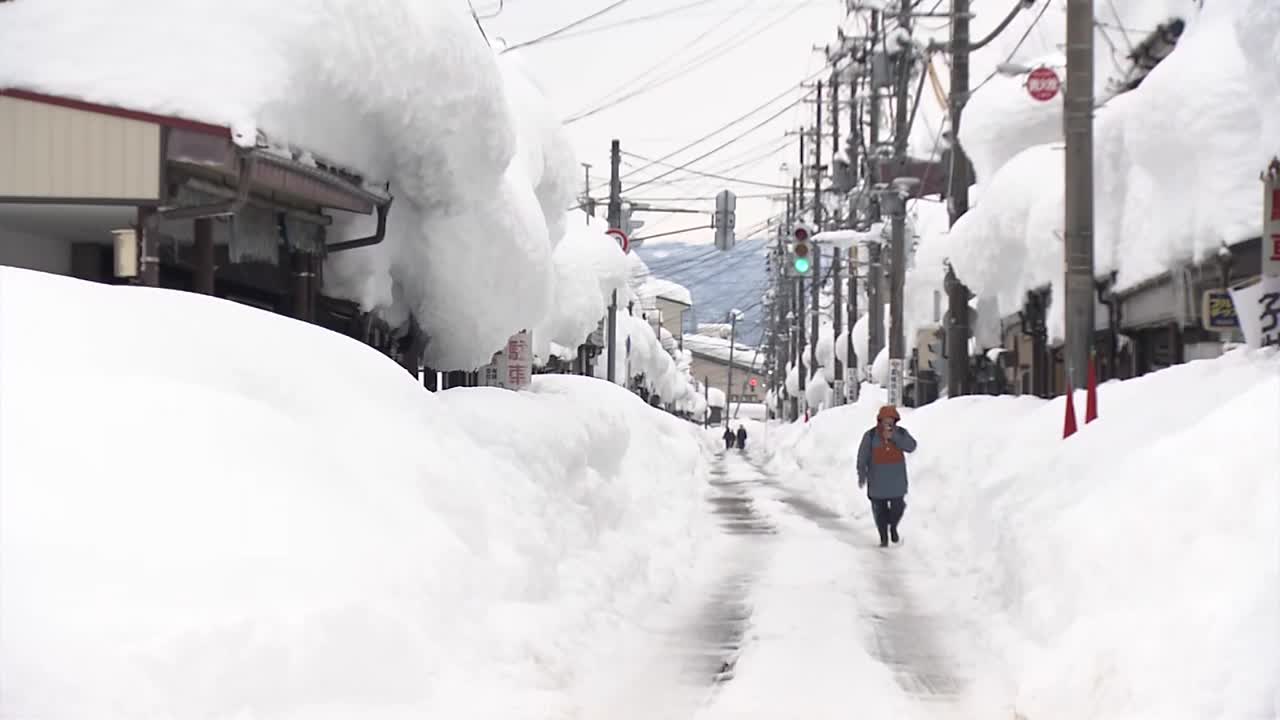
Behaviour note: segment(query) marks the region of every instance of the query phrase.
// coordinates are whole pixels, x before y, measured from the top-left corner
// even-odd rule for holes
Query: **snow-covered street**
[[[0,720],[1280,720],[1280,0],[0,0]]]
[[[727,475],[751,488],[753,505],[776,527],[774,545],[747,601],[752,610],[750,640],[736,665],[734,680],[722,687],[699,718],[847,718],[853,713],[906,718],[973,717],[964,704],[967,668],[962,618],[952,616],[927,589],[927,565],[906,538],[904,545],[883,549],[876,543],[868,512],[846,518],[792,488],[733,451],[724,461]]]

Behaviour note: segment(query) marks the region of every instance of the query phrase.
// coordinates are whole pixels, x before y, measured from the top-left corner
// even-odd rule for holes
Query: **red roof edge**
[[[229,139],[232,133],[228,127],[219,125],[190,120],[174,116],[150,113],[25,90],[0,87],[0,95],[23,100],[146,122]]]

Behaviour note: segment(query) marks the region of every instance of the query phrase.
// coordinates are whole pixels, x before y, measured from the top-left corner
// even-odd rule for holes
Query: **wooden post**
[[[296,318],[305,322],[312,322],[314,318],[314,279],[313,265],[310,253],[294,249],[291,253],[291,285],[294,314]]]
[[[158,238],[156,232],[148,227],[148,221],[155,211],[154,207],[140,206],[137,209],[137,230],[139,259],[138,284],[150,287],[159,287],[159,257]]]
[[[194,251],[194,269],[193,288],[195,292],[208,295],[215,295],[216,259],[213,237],[213,222],[211,218],[198,218],[193,221]]]

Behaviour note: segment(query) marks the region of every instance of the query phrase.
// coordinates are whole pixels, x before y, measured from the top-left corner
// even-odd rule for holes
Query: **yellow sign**
[[[1203,297],[1202,312],[1203,326],[1206,330],[1213,331],[1229,330],[1238,327],[1239,323],[1234,304],[1229,293],[1224,290],[1206,290]]]

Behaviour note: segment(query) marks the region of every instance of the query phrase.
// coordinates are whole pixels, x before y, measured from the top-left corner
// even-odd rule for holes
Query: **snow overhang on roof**
[[[388,205],[391,199],[387,187],[370,186],[358,173],[324,160],[304,149],[272,142],[260,131],[251,148],[240,147],[230,127],[169,115],[165,115],[16,88],[0,88],[0,96],[79,112],[131,120],[158,126],[164,129],[164,160],[194,177],[217,182],[234,181],[240,173],[239,160],[250,157],[254,159],[248,177],[255,193],[282,200],[292,200],[316,206],[366,214],[372,213],[377,207]]]

